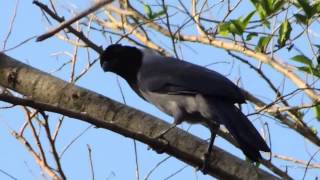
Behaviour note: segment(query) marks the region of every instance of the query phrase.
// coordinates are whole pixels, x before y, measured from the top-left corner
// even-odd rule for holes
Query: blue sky
[[[133,140],[104,129],[99,129],[91,127],[65,153],[62,160],[63,168],[69,179],[89,179],[90,175],[87,145],[89,144],[92,149],[96,179],[133,179],[135,175],[135,162]],[[25,118],[20,107],[10,109],[0,110],[0,169],[11,174],[18,179],[33,179],[42,178],[36,163],[19,142],[10,135],[9,128],[18,130]],[[204,65],[215,62],[219,62],[209,67],[225,75],[234,82],[241,76],[242,86],[263,99],[271,99],[275,96],[269,92],[271,91],[260,87],[266,87],[265,83],[256,77],[252,70],[236,62],[231,67],[232,59],[223,50],[190,43],[185,43],[195,49],[196,53],[187,48],[183,48],[183,57],[187,60],[197,64]],[[51,54],[64,51],[73,51],[73,47],[55,38],[51,38],[43,42],[35,42],[34,39],[16,49],[6,52],[8,55],[43,71],[52,72],[69,59],[65,56],[56,57]],[[306,160],[310,157],[306,149],[312,154],[316,148],[291,130],[284,128],[275,121],[269,118],[262,118],[253,122],[259,131],[263,122],[268,121],[271,130],[272,150],[277,153]],[[12,47],[30,37],[42,34],[49,28],[39,9],[33,5],[31,1],[21,0],[18,7],[17,15],[12,33],[6,48]],[[123,102],[116,80],[116,76],[110,73],[103,73],[97,63],[77,84],[118,101]],[[172,123],[172,118],[166,115],[134,94],[125,81],[119,78],[128,105],[142,110]],[[90,125],[77,120],[66,118],[57,142],[57,146],[60,151]],[[145,176],[158,162],[167,157],[167,154],[158,154],[151,150],[145,145],[138,142],[138,154],[141,178]],[[0,1],[0,38],[0,42],[4,41],[16,1],[11,1]],[[172,157],[158,168],[151,177],[151,179],[163,179],[186,165]],[[172,179],[196,179],[196,175],[200,179],[212,179],[199,172],[195,173],[194,169],[188,166],[180,173]],[[88,6],[91,1],[73,0],[59,3],[63,6],[75,8],[79,11]],[[214,144],[224,149],[243,158],[242,152],[227,143],[219,137]],[[209,130],[199,125],[193,125],[190,130],[194,134],[203,138],[209,138]],[[77,75],[86,66],[86,58],[85,52],[80,52],[76,69]],[[299,179],[303,176],[304,168],[289,167],[289,174]],[[52,74],[65,80],[69,80],[70,67],[66,66],[63,70]],[[264,66],[271,78],[280,84],[282,76]],[[106,47],[108,43],[94,36],[92,37],[97,44]],[[50,119],[53,127],[59,115],[50,113]],[[308,177],[313,178],[320,173],[310,169]],[[284,169],[286,162],[275,160],[275,164]],[[291,56],[285,53],[280,54],[283,59],[287,59]],[[0,179],[10,179],[5,175],[0,172]],[[97,54],[91,52],[91,59],[97,58]],[[252,8],[250,3],[240,9]],[[168,42],[159,38],[159,43],[168,43]],[[184,123],[180,127],[187,128],[190,126]],[[0,101],[0,106],[6,105]],[[31,136],[28,131],[26,136]],[[64,11],[67,17],[71,17]],[[245,107],[244,112],[249,111]],[[319,128],[318,122],[315,126]]]

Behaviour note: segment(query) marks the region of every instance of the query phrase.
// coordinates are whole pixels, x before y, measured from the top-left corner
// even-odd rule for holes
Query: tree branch
[[[101,0],[89,8],[84,11],[80,13],[76,16],[67,21],[62,22],[58,27],[51,30],[44,34],[39,36],[36,40],[38,41],[42,41],[48,38],[49,38],[57,33],[63,29],[67,27],[70,27],[72,23],[76,22],[77,21],[83,17],[84,17],[97,10],[101,7],[112,2],[114,0]],[[40,3],[37,1],[32,2],[35,4]]]
[[[76,36],[80,39],[88,46],[95,50],[97,53],[101,54],[103,51],[102,47],[100,47],[98,46],[89,39],[81,32],[78,31],[70,25],[66,24],[65,27],[67,29]],[[38,1],[33,1],[34,4],[38,6],[42,10],[51,16],[52,18],[61,23],[65,22],[64,19],[65,18],[60,17],[52,11],[49,8],[49,7],[42,3]],[[37,37],[40,38],[40,37],[41,36]],[[48,38],[47,36],[46,38]]]

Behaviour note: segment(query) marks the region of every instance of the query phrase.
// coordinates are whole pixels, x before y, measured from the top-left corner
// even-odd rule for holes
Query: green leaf
[[[287,2],[284,0],[251,0],[252,4],[255,6],[256,10],[257,11],[259,15],[261,20],[266,20],[266,17],[268,17],[276,13],[283,8],[283,5]],[[267,24],[268,23],[264,24],[267,25]]]
[[[320,69],[318,68],[311,68],[312,74],[315,76],[320,78]]]
[[[303,24],[303,25],[307,25],[309,21],[308,17],[304,15],[300,14],[295,14],[294,17],[296,18],[297,22]]]
[[[243,27],[242,29],[242,24],[241,19],[236,19],[238,20],[231,20],[230,22],[229,31],[234,34],[242,35],[244,31]]]
[[[313,8],[315,9],[315,12],[319,14],[320,12],[320,2],[317,2],[314,6]]]
[[[312,67],[303,66],[301,67],[296,67],[301,71],[306,72],[308,74],[318,77],[320,77],[320,70],[316,69]]]
[[[264,9],[262,4],[260,0],[250,0],[253,5],[255,6],[256,10],[258,13],[261,20],[265,19],[266,15],[266,13],[265,9]]]
[[[276,1],[272,0],[274,2],[267,2],[264,0],[251,0],[252,4],[254,5],[257,12],[261,21],[262,21],[263,25],[269,29],[270,29],[270,23],[267,19],[268,16],[272,15],[275,11],[275,9],[281,9],[282,6],[278,7],[275,7],[275,2]],[[274,8],[271,10],[272,7],[269,6],[269,3],[273,4]],[[281,3],[278,5],[282,5],[282,3]]]
[[[144,8],[144,11],[147,17],[147,18],[151,20],[159,17],[165,14],[167,10],[167,7],[166,7],[163,9],[159,11],[154,13],[149,5],[145,4],[143,4]]]
[[[146,15],[149,19],[152,19],[153,13],[151,7],[147,4],[143,4],[144,7],[144,11]]]
[[[224,36],[228,36],[230,32],[229,29],[230,23],[221,23],[218,25],[218,29],[217,30],[220,35]]]
[[[311,60],[307,57],[303,55],[298,55],[291,58],[291,59],[297,62],[303,63],[304,64],[309,66],[307,67],[312,67],[312,60]]]
[[[274,13],[278,12],[283,6],[285,4],[286,0],[275,0],[273,4],[273,9]]]
[[[270,29],[270,22],[266,20],[263,20],[263,24],[266,28]]]
[[[246,41],[249,41],[254,37],[258,36],[258,33],[252,32],[253,33],[249,33],[246,38]]]
[[[267,12],[266,11],[263,7],[262,5],[258,5],[256,8],[257,11],[259,15],[261,20],[265,20],[267,16]]]
[[[302,66],[301,67],[297,67],[300,71],[307,72],[305,73],[311,74],[310,69],[311,68],[306,66]]]
[[[270,5],[270,0],[263,0],[259,2],[261,7],[262,8],[263,8],[266,14],[266,18],[270,13],[270,8],[269,3]]]
[[[244,32],[250,20],[254,14],[256,12],[252,12],[248,14],[244,20],[243,21],[241,16],[240,18],[234,20],[230,20],[230,21],[225,23],[221,23],[218,27],[218,33],[224,36],[226,36],[230,33],[234,34],[233,35],[237,34],[238,35],[243,35]]]
[[[291,26],[287,19],[281,24],[279,31],[279,34],[278,43],[280,47],[283,47],[288,39],[289,39],[290,35],[290,34],[292,30]]]
[[[315,116],[320,122],[320,105],[318,105],[314,107],[315,115]]]
[[[159,11],[153,14],[152,19],[158,18],[159,17],[165,14],[166,10],[163,10]]]
[[[314,44],[314,46],[318,48],[318,52],[317,59],[316,58],[317,62],[316,69],[320,71],[320,45],[318,44]]]
[[[255,13],[255,11],[254,11],[250,13],[246,16],[246,17],[242,22],[242,26],[243,30],[245,30],[250,20]]]
[[[298,3],[303,10],[306,15],[307,15],[308,19],[309,19],[315,14],[314,10],[315,11],[313,7],[311,6],[310,5],[309,1],[307,0],[297,0]]]
[[[314,16],[315,16],[317,12],[318,14],[320,9],[319,5],[320,7],[320,2],[314,2],[312,6],[311,15]]]
[[[255,50],[259,52],[263,52],[265,51],[267,47],[269,42],[270,42],[271,38],[271,36],[263,36],[262,38],[261,36],[255,49]]]

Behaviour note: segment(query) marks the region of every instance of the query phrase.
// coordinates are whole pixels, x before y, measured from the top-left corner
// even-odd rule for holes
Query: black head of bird
[[[137,48],[128,46],[123,46],[119,44],[114,44],[109,46],[108,46],[101,56],[100,59],[100,64],[102,68],[105,72],[109,71],[119,75],[123,78],[127,80],[135,79],[137,73],[142,62],[142,54]]]

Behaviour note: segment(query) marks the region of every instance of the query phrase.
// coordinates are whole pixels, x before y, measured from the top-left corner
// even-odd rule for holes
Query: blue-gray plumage
[[[211,141],[213,142],[217,129],[221,123],[224,125],[235,139],[246,156],[253,161],[258,161],[262,158],[259,151],[271,152],[269,148],[263,139],[248,119],[234,104],[237,103],[245,103],[245,99],[238,87],[228,79],[216,72],[200,66],[173,58],[163,57],[150,50],[141,50],[133,47],[116,44],[108,47],[101,56],[100,61],[102,67],[104,71],[110,71],[116,73],[126,80],[133,90],[141,97],[154,105],[164,112],[174,117],[174,125],[178,124],[184,121],[191,123],[201,123],[210,129],[211,133]],[[212,143],[210,143],[209,149],[211,150]]]

